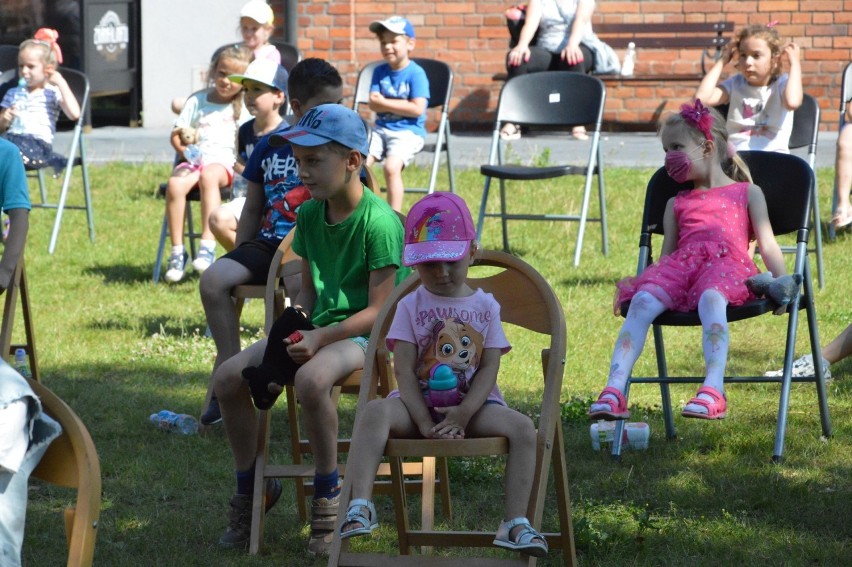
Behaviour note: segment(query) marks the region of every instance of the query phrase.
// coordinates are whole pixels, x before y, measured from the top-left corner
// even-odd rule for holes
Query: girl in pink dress
[[[659,260],[636,277],[628,278],[617,284],[616,305],[632,300],[615,346],[606,387],[589,410],[589,418],[613,420],[630,418],[624,393],[626,382],[643,348],[647,332],[653,320],[665,310],[692,311],[697,309],[702,325],[706,379],[696,395],[684,407],[682,416],[706,419],[723,419],[726,415],[727,404],[723,381],[728,349],[727,305],[740,305],[753,297],[745,281],[759,272],[748,252],[750,234],[755,235],[764,264],[776,277],[786,275],[784,262],[769,221],[766,203],[761,189],[752,183],[748,169],[729,143],[724,119],[714,110],[705,107],[698,101],[683,105],[680,113],[671,115],[664,123],[661,132],[667,173],[677,182],[693,181],[695,189],[680,192],[668,201],[664,216],[664,238]]]

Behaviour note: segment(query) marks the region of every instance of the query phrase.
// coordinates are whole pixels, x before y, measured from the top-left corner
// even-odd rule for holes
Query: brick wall
[[[335,64],[344,76],[348,96],[354,87],[358,71],[365,63],[379,58],[377,42],[367,28],[371,21],[396,13],[404,15],[411,20],[417,31],[416,56],[440,59],[452,65],[455,75],[451,117],[455,129],[490,127],[502,83],[492,80],[493,75],[503,72],[508,39],[503,12],[514,0],[492,1],[439,0],[433,1],[312,0],[299,2],[299,48],[308,56],[324,57]],[[823,129],[836,128],[841,76],[844,67],[852,58],[852,0],[783,0],[635,1],[629,2],[599,0],[593,22],[697,22],[727,20],[742,25],[777,20],[780,35],[801,45],[804,90],[818,99],[823,110]],[[610,129],[653,129],[656,118],[665,110],[674,109],[693,95],[698,82],[675,82],[607,80],[608,96],[605,119]],[[636,76],[673,69],[679,73],[700,71],[700,53],[693,50],[670,51],[641,50],[636,65]]]

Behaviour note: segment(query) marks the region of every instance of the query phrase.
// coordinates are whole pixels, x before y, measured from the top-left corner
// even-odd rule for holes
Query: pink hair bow
[[[702,132],[707,140],[713,140],[712,130],[713,118],[709,109],[703,105],[700,99],[696,99],[693,105],[688,103],[682,105],[680,113],[683,117],[697,129]]]
[[[57,63],[60,64],[63,62],[62,52],[57,42],[59,35],[56,30],[49,28],[41,28],[35,32],[34,39],[41,41],[49,45],[52,51],[54,52]]]

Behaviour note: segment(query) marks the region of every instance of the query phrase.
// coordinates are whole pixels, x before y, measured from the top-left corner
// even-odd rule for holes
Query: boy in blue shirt
[[[430,92],[428,79],[424,70],[408,57],[415,44],[415,32],[411,23],[403,17],[394,16],[385,20],[372,22],[369,28],[378,38],[382,55],[386,62],[375,69],[372,80],[369,107],[377,116],[370,143],[367,165],[384,160],[383,170],[387,188],[387,200],[394,210],[401,211],[404,191],[402,171],[425,144],[425,121]]]
[[[217,367],[213,379],[236,469],[237,491],[230,501],[229,525],[219,542],[224,548],[244,547],[249,540],[257,433],[257,422],[253,405],[264,410],[272,405],[286,384],[292,384],[300,403],[306,433],[311,446],[315,464],[314,494],[311,506],[311,535],[307,550],[313,554],[327,553],[335,526],[340,491],[337,464],[338,411],[330,393],[334,385],[365,365],[366,342],[377,315],[396,284],[410,272],[402,266],[403,228],[398,216],[385,202],[364,187],[359,176],[368,150],[367,127],[356,113],[338,104],[324,104],[307,111],[296,126],[269,135],[270,146],[289,145],[298,164],[300,177],[311,197],[298,212],[293,249],[302,259],[302,285],[292,304],[273,325],[268,338],[257,342]],[[281,494],[280,482],[276,479],[267,482],[267,510]]]

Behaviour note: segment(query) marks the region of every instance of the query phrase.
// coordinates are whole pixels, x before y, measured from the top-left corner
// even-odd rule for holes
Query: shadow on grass
[[[123,264],[113,265],[97,265],[88,267],[83,270],[84,274],[96,276],[102,279],[105,284],[128,284],[147,283],[151,281],[152,273],[154,261],[147,267],[136,265]],[[197,278],[187,278],[182,283],[194,282],[197,286]],[[162,281],[160,285],[166,285]]]

